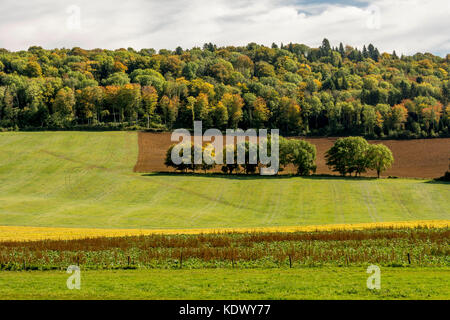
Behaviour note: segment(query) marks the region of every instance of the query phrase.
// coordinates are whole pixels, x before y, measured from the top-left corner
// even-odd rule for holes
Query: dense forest
[[[382,53],[371,44],[360,49],[341,44],[334,49],[326,38],[318,49],[301,44],[273,45],[268,47],[251,43],[244,47],[218,47],[212,43],[185,51],[179,46],[175,51],[150,49],[86,50],[79,48],[46,50],[40,47],[30,47],[27,51],[11,52],[0,48],[0,130],[85,129],[137,129],[170,130],[174,128],[191,128],[194,120],[203,120],[203,128],[279,128],[284,135],[363,135],[367,137],[406,138],[448,136],[450,121],[450,54],[444,58],[427,53],[410,56]]]

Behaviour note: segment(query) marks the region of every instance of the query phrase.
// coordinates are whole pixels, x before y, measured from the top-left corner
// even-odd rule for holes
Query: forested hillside
[[[425,137],[448,136],[450,121],[450,85],[449,81],[450,55],[443,58],[426,53],[400,57],[395,53],[381,53],[371,44],[361,50],[341,44],[334,49],[325,38],[319,48],[311,48],[302,44],[274,45],[270,48],[252,43],[244,47],[218,47],[208,43],[201,48],[156,51],[152,49],[84,50],[80,48],[47,50],[32,46],[28,51],[12,52],[0,48],[0,127],[5,130],[93,128],[116,129],[149,128],[161,130],[168,130],[179,127],[190,128],[194,120],[203,120],[203,127],[230,128],[279,128],[284,135],[364,135],[368,137]]]

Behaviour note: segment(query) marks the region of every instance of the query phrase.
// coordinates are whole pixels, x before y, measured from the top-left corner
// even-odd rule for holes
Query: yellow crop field
[[[248,228],[214,228],[192,229],[111,229],[89,228],[69,228],[47,227],[7,226],[0,226],[0,241],[33,241],[46,239],[59,240],[65,240],[89,238],[104,237],[115,237],[160,234],[200,234],[223,233],[235,232],[239,233],[252,232],[303,232],[322,231],[345,230],[357,230],[381,228],[394,228],[392,229],[421,227],[428,228],[446,228],[450,227],[450,220],[417,220],[415,221],[381,222],[369,223],[341,224],[298,226],[264,227]]]

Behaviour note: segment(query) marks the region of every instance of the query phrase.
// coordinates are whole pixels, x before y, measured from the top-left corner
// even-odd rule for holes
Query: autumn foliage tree
[[[143,49],[87,50],[80,48],[47,50],[36,46],[16,53],[0,48],[0,126],[1,130],[87,127],[113,127],[119,129],[140,128],[169,130],[181,127],[191,128],[194,120],[202,120],[205,128],[279,128],[284,135],[324,135],[413,138],[446,136],[450,135],[449,105],[450,99],[449,60],[429,53],[406,56],[381,52],[372,44],[365,45],[362,50],[341,43],[337,47],[325,38],[317,49],[296,43],[275,44],[270,47],[253,43],[243,46],[222,47],[209,43],[200,48],[166,50]]]
[[[370,146],[367,152],[368,164],[368,168],[376,171],[379,179],[381,172],[386,170],[391,167],[394,161],[393,155],[390,149],[386,146],[382,144],[378,144],[374,145],[370,145]]]
[[[158,96],[157,92],[155,88],[151,86],[143,86],[142,89],[141,95],[142,101],[142,109],[147,119],[147,128],[150,128],[150,119],[154,115],[156,107],[158,100]]]

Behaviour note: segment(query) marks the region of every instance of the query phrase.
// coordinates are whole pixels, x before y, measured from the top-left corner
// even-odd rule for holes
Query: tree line
[[[203,146],[186,141],[183,147],[179,145],[179,157],[188,160],[176,165],[171,157],[176,144],[171,145],[167,150],[164,162],[166,166],[182,172],[202,170],[206,172],[220,166],[222,172],[226,174],[240,173],[253,174],[265,166],[261,164],[259,156],[259,144],[247,140],[236,144],[224,145],[222,152],[222,164],[213,164],[216,157],[213,146],[209,143]],[[394,158],[390,149],[382,144],[369,144],[363,137],[339,137],[334,144],[325,154],[326,164],[332,171],[337,172],[343,176],[350,175],[360,176],[368,170],[375,170],[379,179],[382,172],[390,168],[394,162]],[[316,147],[308,141],[299,139],[288,139],[279,136],[279,151],[278,158],[280,171],[284,171],[287,165],[292,165],[296,170],[296,175],[307,176],[316,172]],[[203,156],[201,164],[194,164],[194,155],[197,149]],[[245,158],[245,163],[238,164],[237,153],[240,147]],[[227,152],[233,152],[233,163],[227,163]],[[267,140],[269,153],[271,151],[270,139]],[[189,150],[187,154],[183,154],[183,150]]]
[[[341,44],[334,49],[326,38],[317,49],[301,44],[274,45],[267,47],[253,43],[240,47],[218,47],[210,43],[200,48],[155,51],[151,49],[86,50],[79,48],[46,50],[40,47],[30,47],[27,51],[11,52],[0,48],[0,128],[7,130],[93,128],[171,130],[175,128],[192,128],[194,120],[202,120],[206,128],[278,128],[284,135],[358,135],[370,137],[435,137],[449,135],[450,113],[449,54],[444,58],[427,53],[408,56],[380,52],[372,45],[359,49]]]

